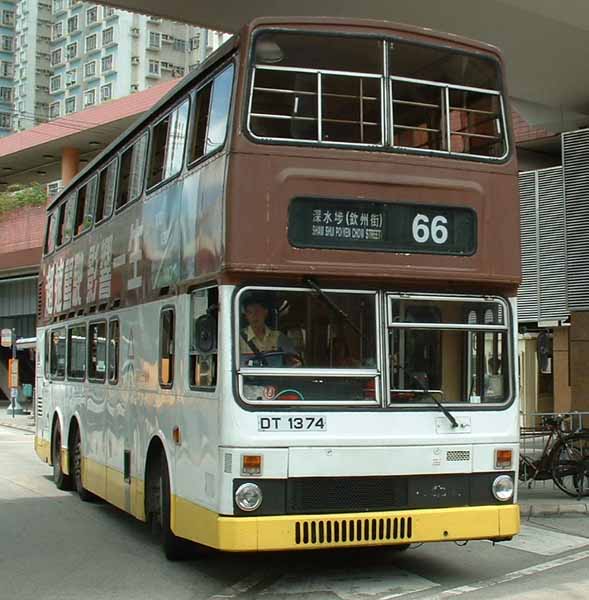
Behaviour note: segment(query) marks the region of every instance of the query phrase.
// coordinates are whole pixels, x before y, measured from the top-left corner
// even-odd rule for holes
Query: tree
[[[47,202],[48,198],[45,186],[36,182],[29,184],[13,184],[7,187],[5,191],[0,192],[0,215],[10,212],[22,207],[31,206],[44,206]]]

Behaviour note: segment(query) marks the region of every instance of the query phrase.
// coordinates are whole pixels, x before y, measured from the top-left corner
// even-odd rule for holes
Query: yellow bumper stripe
[[[518,533],[520,524],[519,507],[515,505],[359,513],[316,515],[297,515],[262,517],[225,517],[179,498],[174,498],[172,513],[172,530],[179,536],[225,551],[291,550],[351,546],[372,546],[441,541],[508,538]]]
[[[35,436],[35,451],[39,458],[44,462],[50,464],[51,462],[51,447],[49,441],[45,440],[38,436]]]

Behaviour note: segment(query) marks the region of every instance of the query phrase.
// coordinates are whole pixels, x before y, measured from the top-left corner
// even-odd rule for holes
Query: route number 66
[[[446,217],[439,215],[432,218],[430,224],[430,218],[423,214],[417,214],[414,219],[412,225],[412,232],[414,240],[418,243],[422,244],[427,242],[431,239],[435,244],[444,244],[448,239],[448,229],[447,227],[448,221]]]

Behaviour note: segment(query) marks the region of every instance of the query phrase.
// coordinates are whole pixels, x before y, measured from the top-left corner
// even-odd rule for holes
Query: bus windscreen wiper
[[[310,288],[311,287],[328,306],[336,313],[347,322],[347,323],[361,339],[365,339],[365,337],[347,313],[330,298],[319,286],[314,280],[308,278],[304,280]]]
[[[451,424],[453,428],[458,428],[459,424],[455,418],[450,412],[427,388],[414,374],[409,372],[403,367],[398,367],[408,373],[412,380],[416,382],[424,394],[428,395],[444,414]]]

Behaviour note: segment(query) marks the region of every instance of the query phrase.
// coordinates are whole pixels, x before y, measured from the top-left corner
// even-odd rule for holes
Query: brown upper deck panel
[[[449,47],[494,58],[502,65],[501,53],[494,47],[455,36],[449,36],[418,28],[377,21],[338,19],[279,19],[266,18],[253,21],[242,32],[240,79],[237,86],[237,98],[226,194],[226,243],[224,268],[229,271],[282,274],[328,276],[340,278],[362,277],[425,286],[430,282],[438,287],[452,281],[473,285],[485,284],[512,289],[521,281],[516,153],[512,151],[505,160],[492,162],[454,157],[418,155],[407,153],[288,143],[260,143],[247,134],[247,109],[251,82],[248,62],[251,51],[252,34],[257,29],[298,30],[380,36]],[[294,247],[289,241],[289,209],[294,198],[333,199],[337,208],[360,201],[428,206],[472,208],[476,213],[477,231],[476,252],[470,256],[451,256],[424,253],[327,249]],[[502,79],[501,90],[505,102],[507,95]]]
[[[501,58],[495,48],[414,28],[379,22],[324,19],[261,19],[245,27],[240,37],[229,42],[90,164],[49,207],[55,226],[57,250],[44,258],[41,305],[46,319],[59,319],[64,314],[140,304],[220,277],[233,282],[294,281],[313,275],[319,282],[431,290],[457,289],[513,293],[520,279],[519,211],[516,158],[507,144],[509,123],[503,113],[499,90],[507,97],[494,65],[480,57]],[[249,64],[251,32],[258,27],[310,32],[310,38],[286,46],[292,75],[292,58],[318,32],[346,32],[348,67],[345,75],[336,44],[321,60],[335,62],[333,72],[319,75],[312,67],[316,55],[307,53],[300,77],[287,102],[264,101],[270,122],[300,120],[307,126],[283,129],[290,139],[270,139],[248,130],[249,95],[253,80]],[[439,79],[411,81],[419,92],[447,94],[436,106],[426,98],[388,94],[380,68],[385,56],[406,57],[414,68],[413,46],[408,47],[402,40],[427,42],[421,63],[430,74],[431,48],[442,47],[448,60],[443,75],[451,74],[450,88]],[[154,130],[183,105],[190,114],[186,150],[176,172],[163,176],[164,139],[184,140],[163,136],[154,152]],[[104,170],[104,192],[117,207],[112,217],[98,218],[98,210],[87,222],[77,195],[116,156],[120,166],[116,184],[108,184],[110,168]],[[213,86],[224,77],[224,108],[233,92],[228,129],[202,129],[198,106],[214,104]],[[465,55],[471,90],[461,90],[463,60],[448,52],[451,47],[475,54],[473,62]],[[318,212],[318,226],[345,227],[337,241],[337,232],[308,238]],[[417,109],[435,110],[441,125],[421,126]],[[345,129],[360,102],[360,142]],[[362,84],[359,96],[337,88],[352,81]],[[305,98],[326,109],[321,119],[304,105]],[[388,104],[400,99],[395,121],[386,116]],[[356,54],[360,47],[372,52],[367,71],[361,74],[365,54]],[[192,155],[195,139],[215,149]],[[162,175],[147,192],[135,183],[152,180],[154,173]],[[394,39],[392,47],[377,46],[383,38]],[[408,83],[394,74],[390,86]],[[476,115],[465,126],[460,113]],[[151,128],[149,151],[145,133]],[[277,85],[270,93],[285,94]],[[293,114],[279,114],[286,105]],[[270,64],[265,73],[278,72]],[[425,139],[429,153],[422,154]],[[352,109],[344,105],[352,97]]]

